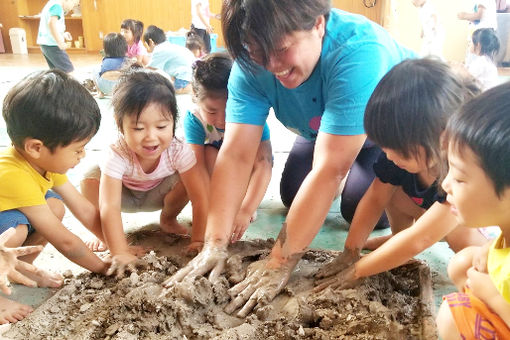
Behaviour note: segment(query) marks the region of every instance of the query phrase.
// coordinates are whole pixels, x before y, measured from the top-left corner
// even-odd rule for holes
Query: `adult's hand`
[[[351,266],[344,270],[338,273],[335,276],[316,281],[316,287],[314,288],[314,292],[318,292],[323,290],[328,287],[332,289],[344,289],[351,288],[357,285],[360,281],[360,279],[356,277],[355,270],[355,265],[351,265]]]
[[[184,279],[192,281],[197,277],[205,274],[210,271],[209,278],[210,282],[216,282],[219,276],[223,271],[228,254],[227,251],[226,246],[220,246],[209,243],[206,242],[201,252],[184,267],[172,276],[163,282],[163,287],[168,288],[184,280]],[[166,290],[164,290],[162,295],[166,295]]]
[[[20,269],[44,277],[49,280],[53,279],[51,273],[41,270],[29,263],[19,260],[18,257],[40,252],[43,248],[42,246],[33,246],[10,248],[4,247],[7,242],[16,232],[14,228],[9,228],[0,235],[0,288],[2,292],[8,295],[11,294],[11,290],[8,286],[10,281],[8,280],[31,287],[36,287],[37,283],[19,272]]]
[[[281,291],[287,283],[294,267],[295,263],[288,263],[283,265],[271,263],[271,260],[265,259],[253,263],[249,265],[246,278],[241,282],[233,287],[229,290],[232,300],[225,309],[226,313],[231,314],[243,305],[237,314],[238,317],[244,317],[253,309],[257,309],[272,301]]]
[[[316,274],[315,277],[319,279],[323,279],[341,272],[357,261],[360,257],[360,253],[359,249],[350,249],[346,248],[346,249],[330,262],[322,266]]]

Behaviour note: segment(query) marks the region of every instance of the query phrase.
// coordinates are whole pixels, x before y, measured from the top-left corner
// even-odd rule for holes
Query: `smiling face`
[[[200,100],[198,112],[203,121],[220,129],[225,129],[225,110],[227,98],[222,96],[216,97],[212,97],[208,96]]]
[[[509,206],[510,208],[510,189],[506,188],[498,198],[493,183],[481,167],[479,160],[470,148],[466,146],[457,147],[453,147],[451,142],[448,149],[448,156],[449,170],[447,175],[442,184],[444,189],[447,194],[447,200],[451,205],[451,211],[457,217],[458,222],[470,227],[480,227],[494,225],[510,225]]]
[[[127,146],[136,154],[139,161],[145,171],[153,166],[158,164],[162,152],[168,148],[173,138],[173,122],[170,116],[164,116],[161,105],[155,103],[151,103],[143,109],[137,121],[135,115],[127,115],[123,118],[122,125],[122,132]]]
[[[132,31],[130,29],[126,28],[121,28],[120,30],[120,34],[125,38],[128,44],[129,45],[133,44],[134,40],[134,36]]]
[[[320,57],[322,48],[322,42],[325,32],[325,16],[320,16],[311,30],[307,31],[296,31],[283,37],[279,45],[275,49],[275,53],[271,55],[265,68],[277,78],[283,86],[290,89],[298,87],[310,77]],[[262,62],[261,54],[256,44],[248,44],[250,58],[256,63],[263,66]]]
[[[86,140],[73,142],[66,146],[57,146],[52,153],[51,150],[42,144],[37,158],[34,158],[30,161],[35,170],[44,176],[46,172],[50,172],[64,174],[70,169],[75,167],[85,156],[85,145],[90,141],[90,137]]]

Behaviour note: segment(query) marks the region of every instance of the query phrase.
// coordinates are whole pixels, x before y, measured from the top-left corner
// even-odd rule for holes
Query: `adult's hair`
[[[122,34],[113,32],[106,35],[103,40],[103,46],[106,57],[114,58],[115,57],[123,57],[126,55],[128,48],[127,41]]]
[[[465,147],[469,147],[478,159],[480,166],[491,180],[498,197],[510,184],[510,116],[507,111],[510,106],[510,84],[508,82],[490,89],[465,104],[457,113],[452,116],[447,125],[444,136],[445,142],[449,142],[450,147],[462,154]]]
[[[122,29],[128,29],[132,32],[135,43],[139,42],[142,36],[144,25],[141,21],[133,19],[126,19],[122,21],[121,26]]]
[[[119,82],[115,88],[112,99],[112,104],[114,111],[114,115],[119,131],[123,133],[123,119],[127,116],[135,116],[137,121],[145,108],[151,104],[157,104],[161,107],[161,111],[163,115],[173,121],[173,133],[175,133],[176,123],[178,116],[178,110],[176,101],[174,88],[170,80],[158,73],[153,71],[142,69],[135,69],[130,72],[126,72],[119,78]]]
[[[472,35],[472,41],[474,46],[479,44],[480,48],[480,54],[488,56],[493,61],[500,48],[500,42],[493,28],[481,28],[474,31]]]
[[[235,60],[244,68],[253,71],[257,65],[250,57],[247,43],[250,42],[256,45],[263,66],[267,65],[270,56],[277,51],[282,40],[286,35],[296,31],[311,30],[320,16],[324,15],[327,21],[331,9],[330,0],[224,0],[222,8],[222,28],[227,49]]]
[[[449,117],[467,100],[478,94],[480,90],[473,82],[471,78],[462,78],[454,73],[447,64],[436,59],[425,58],[405,60],[391,69],[379,82],[371,96],[366,107],[364,119],[364,125],[368,138],[381,147],[398,151],[406,158],[418,155],[418,150],[421,145],[425,150],[427,162],[432,161],[438,162],[441,158],[440,137],[445,128]]]
[[[143,38],[146,43],[148,43],[150,39],[151,40],[157,45],[162,43],[166,41],[166,36],[163,30],[157,26],[151,25],[149,26],[148,26],[144,34]]]
[[[46,147],[53,153],[57,147],[64,147],[74,142],[85,140],[95,135],[99,128],[101,116],[99,107],[94,99],[86,89],[77,81],[62,71],[55,69],[30,74],[9,90],[5,98],[3,104],[2,114],[7,126],[7,132],[14,146],[23,149],[26,138],[40,139]]]
[[[227,97],[228,93],[227,89],[227,85],[233,62],[230,56],[226,53],[219,52],[217,53],[213,53],[208,55],[201,60],[196,61],[193,66],[193,73],[192,86],[194,97],[200,101],[207,97]]]
[[[190,31],[186,33],[186,40],[185,45],[190,51],[199,50],[204,50],[205,48],[204,40],[196,33],[192,30],[190,30]]]

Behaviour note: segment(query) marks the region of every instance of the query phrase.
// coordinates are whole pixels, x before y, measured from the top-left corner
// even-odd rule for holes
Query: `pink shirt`
[[[150,173],[145,173],[141,166],[135,153],[130,150],[120,147],[118,143],[113,145],[109,148],[105,160],[101,166],[101,171],[105,174],[116,179],[122,180],[123,185],[130,189],[140,191],[147,191],[152,189],[162,182],[165,178],[173,174],[177,171],[179,173],[183,173],[192,168],[196,163],[196,159],[194,154],[189,145],[174,138],[170,145],[161,155],[158,165],[155,170]]]
[[[139,56],[139,55],[144,56],[148,54],[146,49],[141,40],[137,43],[133,43],[133,44],[128,46],[127,55],[127,57],[131,58]]]

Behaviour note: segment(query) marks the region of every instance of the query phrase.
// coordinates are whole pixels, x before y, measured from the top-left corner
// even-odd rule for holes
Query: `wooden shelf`
[[[35,15],[31,16],[20,16],[18,17],[22,20],[39,20],[40,18],[40,16],[38,15]],[[82,20],[82,17],[80,16],[66,16],[65,18],[66,22],[68,20]]]

